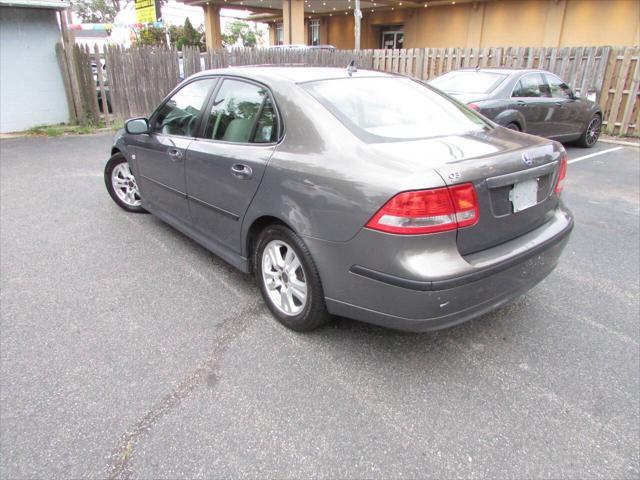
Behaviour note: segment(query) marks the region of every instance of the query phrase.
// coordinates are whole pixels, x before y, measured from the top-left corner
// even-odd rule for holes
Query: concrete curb
[[[601,138],[600,137],[599,142],[619,145],[640,148],[640,143],[637,143],[620,140],[614,139],[605,139]]]

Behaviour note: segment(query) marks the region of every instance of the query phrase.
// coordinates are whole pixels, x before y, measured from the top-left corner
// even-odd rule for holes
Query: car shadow
[[[345,351],[362,348],[384,351],[396,350],[398,360],[425,350],[434,353],[448,351],[452,348],[479,352],[484,350],[482,345],[487,342],[507,341],[517,335],[521,335],[522,325],[525,319],[529,301],[527,296],[522,296],[494,311],[477,318],[455,326],[440,330],[424,332],[405,332],[369,324],[342,317],[335,317],[327,324],[311,332],[300,333],[288,331],[296,338],[314,343],[324,343]],[[184,252],[193,258],[196,267],[210,269],[213,277],[224,276],[225,283],[229,286],[246,292],[248,296],[260,297],[260,292],[252,274],[248,274],[241,272],[196,242],[156,217],[149,215],[150,224],[155,232],[151,233],[167,240],[171,239],[180,242],[184,248]],[[271,318],[265,305],[264,311],[274,323],[278,323],[275,318]],[[286,329],[283,325],[277,324],[278,328]]]

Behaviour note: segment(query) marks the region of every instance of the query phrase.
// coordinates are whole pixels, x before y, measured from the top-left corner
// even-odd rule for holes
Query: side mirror
[[[130,134],[142,134],[149,133],[149,124],[147,118],[133,118],[135,119],[130,119],[126,121],[124,127],[126,132]]]

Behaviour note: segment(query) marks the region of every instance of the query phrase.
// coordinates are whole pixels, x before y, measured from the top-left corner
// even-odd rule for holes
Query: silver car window
[[[155,118],[156,129],[166,134],[191,137],[196,135],[197,120],[206,98],[210,90],[218,80],[212,77],[192,82],[186,85],[177,92],[160,107]]]
[[[346,126],[367,141],[388,141],[412,139],[458,134],[480,130],[489,127],[488,123],[469,109],[431,88],[410,79],[393,77],[361,77],[310,82],[302,85]]]
[[[277,116],[269,95],[266,88],[256,84],[234,79],[225,79],[215,97],[212,107],[206,120],[205,138],[238,143],[269,143],[275,141],[277,134]]]

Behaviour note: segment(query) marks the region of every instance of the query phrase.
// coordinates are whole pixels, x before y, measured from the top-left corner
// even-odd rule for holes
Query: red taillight
[[[480,107],[477,105],[473,103],[470,103],[466,106],[473,110],[478,111],[480,111]]]
[[[567,172],[568,154],[564,151],[560,159],[559,168],[558,179],[556,184],[555,191],[556,195],[560,195],[562,191],[563,187],[563,183]]]
[[[446,231],[473,225],[478,221],[479,213],[475,189],[471,183],[425,190],[403,192],[390,199],[369,221],[365,227],[380,231],[399,234],[420,234]]]

